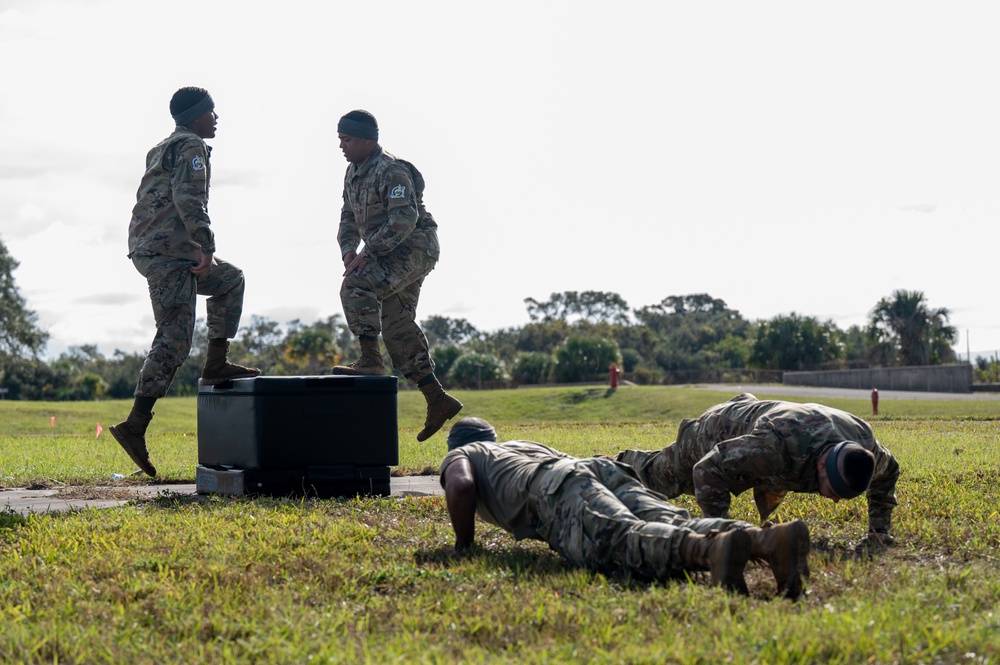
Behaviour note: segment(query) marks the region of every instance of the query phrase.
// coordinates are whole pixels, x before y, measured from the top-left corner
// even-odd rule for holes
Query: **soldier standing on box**
[[[788,491],[818,493],[835,501],[852,498],[867,492],[869,533],[865,540],[890,543],[891,514],[896,504],[895,489],[900,470],[892,454],[878,443],[868,423],[849,413],[822,405],[762,400],[747,392],[708,409],[698,419],[681,421],[676,442],[660,451],[626,450],[615,458],[632,466],[646,486],[671,498],[683,494],[694,495],[707,517],[727,517],[732,496],[751,488],[760,517],[765,521],[781,502]]]
[[[767,561],[774,575],[779,593],[794,599],[801,594],[808,571],[809,533],[803,520],[759,528],[744,522],[718,518],[692,519],[689,513],[641,484],[630,466],[605,458],[576,458],[531,441],[499,442],[490,423],[478,418],[464,418],[456,422],[448,436],[449,451],[440,465],[441,482],[459,551],[473,546],[476,516],[511,533],[517,539],[531,538],[548,543],[552,549],[573,563],[599,569],[615,566],[647,578],[662,579],[680,576],[684,571],[709,570],[712,584],[744,594],[748,593],[743,571],[749,559]]]
[[[177,370],[190,353],[193,337],[197,295],[207,295],[208,347],[201,382],[210,386],[236,378],[259,376],[260,370],[228,363],[229,340],[236,335],[242,311],[245,280],[241,269],[214,256],[216,248],[207,209],[211,171],[210,148],[203,139],[215,137],[218,118],[211,95],[200,87],[179,88],[168,105],[176,126],[172,134],[149,151],[129,228],[129,257],[137,271],[147,279],[157,331],[140,373],[133,406],[126,420],[110,427],[110,432],[135,463],[150,477],[157,474],[149,459],[145,435],[156,400],[165,395]]]
[[[426,399],[427,409],[425,424],[417,436],[418,442],[428,439],[461,410],[463,405],[445,391],[433,372],[434,366],[425,336],[416,322],[416,310],[423,280],[436,265],[439,255],[436,223],[423,204],[424,180],[419,171],[411,164],[384,151],[378,142],[378,127],[375,117],[361,109],[345,114],[337,123],[340,146],[348,162],[343,191],[343,203],[338,239],[345,270],[340,294],[348,327],[359,338],[361,357],[352,364],[334,366],[332,374],[380,376],[386,373],[377,338],[381,334],[394,366],[409,380],[418,386]],[[365,248],[357,251],[362,240]]]

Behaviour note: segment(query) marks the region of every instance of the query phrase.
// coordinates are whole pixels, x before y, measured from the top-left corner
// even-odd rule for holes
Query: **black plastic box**
[[[336,467],[310,467],[303,470],[289,469],[273,470],[232,468],[227,466],[213,466],[197,465],[196,470],[197,493],[242,496],[266,495],[271,496],[314,496],[320,498],[360,496],[389,496],[391,492],[390,470],[387,466],[371,467],[340,466]]]
[[[198,462],[205,467],[227,466],[247,470],[302,470],[314,467],[377,467],[398,465],[397,378],[393,376],[378,377],[328,376],[262,377],[237,379],[217,386],[198,386]]]

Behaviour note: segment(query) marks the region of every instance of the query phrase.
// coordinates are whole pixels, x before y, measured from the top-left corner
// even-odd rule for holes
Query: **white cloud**
[[[16,8],[7,9],[0,12],[0,39],[5,41],[19,39],[27,36],[31,27],[31,23],[27,16]]]
[[[45,218],[45,211],[37,205],[30,203],[26,203],[17,210],[16,220],[20,222],[38,222]]]
[[[418,316],[455,315],[486,331],[527,323],[523,300],[565,290],[613,290],[637,308],[673,295],[708,293],[753,319],[795,310],[805,315],[848,312],[837,324],[851,323],[895,288],[923,289],[935,305],[954,308],[953,325],[1000,349],[988,262],[970,261],[962,243],[994,225],[1000,210],[997,198],[1000,92],[990,85],[1000,53],[994,33],[1000,6],[984,2],[939,5],[906,3],[772,4],[509,2],[502,6],[448,1],[413,8],[402,1],[346,4],[298,0],[231,18],[235,3],[176,0],[168,13],[153,2],[22,0],[0,14],[0,59],[5,65],[0,105],[0,234],[22,266],[16,275],[22,290],[65,342],[144,348],[153,334],[144,282],[125,257],[127,224],[147,150],[172,130],[166,102],[176,87],[195,84],[210,88],[221,116],[213,157],[211,213],[221,256],[244,268],[248,285],[245,314],[308,322],[341,310],[336,235],[344,164],[336,145],[335,118],[354,107],[376,113],[386,149],[414,162],[427,178],[426,204],[439,221],[443,260],[425,283]],[[120,299],[113,316],[92,315]]]

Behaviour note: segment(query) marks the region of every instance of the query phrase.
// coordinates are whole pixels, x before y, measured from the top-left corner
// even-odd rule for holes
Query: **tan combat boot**
[[[156,477],[156,470],[149,460],[145,438],[145,433],[154,413],[141,411],[133,407],[126,420],[109,427],[110,431],[116,440],[138,467],[150,477]]]
[[[386,373],[377,338],[359,338],[361,349],[361,357],[356,361],[348,365],[337,365],[332,368],[331,373],[337,375],[384,376]]]
[[[769,525],[762,528],[751,528],[746,530],[750,536],[752,544],[752,558],[767,561],[774,575],[779,593],[792,600],[797,598],[803,593],[804,579],[809,578],[808,557],[810,543],[807,525],[800,519],[777,525]]]
[[[427,413],[424,427],[416,437],[417,441],[422,442],[429,438],[441,428],[446,421],[454,417],[462,410],[463,406],[461,402],[444,391],[443,386],[436,378],[434,381],[419,387],[427,403]]]
[[[208,343],[206,351],[206,361],[201,379],[202,385],[216,385],[234,379],[260,376],[261,372],[258,368],[250,368],[228,362],[229,341],[217,342],[213,340]]]
[[[712,585],[721,586],[726,590],[748,595],[748,590],[744,577],[744,571],[751,554],[751,537],[743,530],[738,529],[725,532],[711,532],[707,535],[689,534],[685,536],[680,548],[682,561],[689,567],[710,571]]]

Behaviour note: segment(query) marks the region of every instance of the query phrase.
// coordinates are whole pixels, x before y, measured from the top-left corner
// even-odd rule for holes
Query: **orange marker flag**
[[[54,429],[55,425],[55,416],[51,416],[50,421],[51,425]]]
[[[103,430],[102,426],[98,422],[96,425],[96,431],[95,438],[99,437],[101,434]]]

